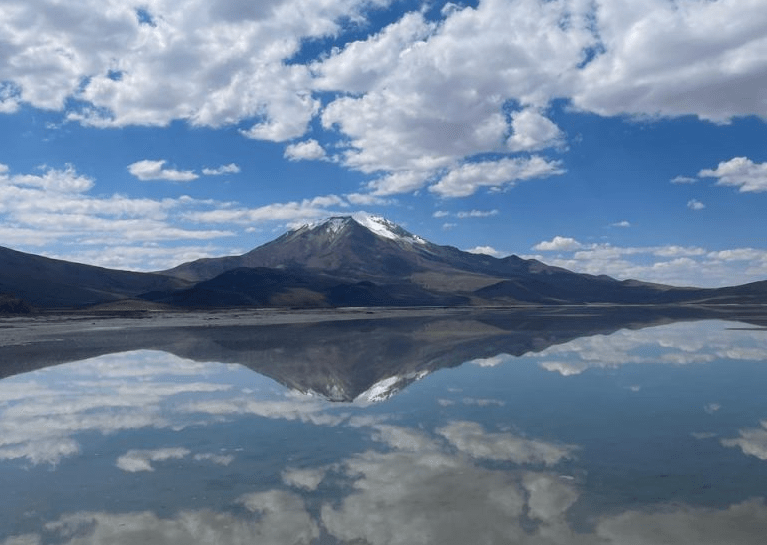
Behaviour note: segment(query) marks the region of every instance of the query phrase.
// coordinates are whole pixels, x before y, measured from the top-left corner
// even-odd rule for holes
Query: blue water
[[[331,402],[319,395],[296,392],[241,365],[191,360],[158,350],[136,350],[50,367],[0,380],[0,544],[47,543],[347,543],[763,543],[767,530],[767,330],[733,330],[730,322],[708,321],[681,323],[583,337],[517,357],[500,354],[429,372],[382,401]]]

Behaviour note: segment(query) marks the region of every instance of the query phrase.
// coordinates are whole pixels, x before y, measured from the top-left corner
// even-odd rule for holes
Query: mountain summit
[[[412,272],[413,264],[408,264],[403,254],[429,250],[431,244],[384,218],[363,213],[332,217],[320,222],[303,225],[243,255],[200,259],[160,273],[191,281],[208,280],[229,270],[242,267],[265,267],[283,269],[309,269],[329,273],[348,274],[362,278],[408,274]]]
[[[209,280],[222,273],[237,268],[263,267],[292,270],[298,269],[337,275],[351,279],[372,281],[395,278],[413,280],[413,275],[430,273],[434,282],[438,273],[451,275],[450,290],[458,275],[466,282],[472,277],[490,275],[505,278],[510,274],[565,270],[547,266],[535,260],[524,260],[515,256],[499,259],[490,256],[465,252],[453,247],[436,245],[379,216],[358,213],[353,215],[332,217],[320,222],[303,225],[243,255],[200,259],[159,273],[190,281]],[[488,279],[475,278],[474,289],[494,283]]]

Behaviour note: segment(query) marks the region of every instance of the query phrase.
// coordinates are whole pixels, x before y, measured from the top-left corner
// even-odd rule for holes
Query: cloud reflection
[[[553,444],[534,439],[519,439],[507,433],[488,431],[475,422],[452,422],[433,431],[371,422],[371,428],[357,428],[383,447],[355,454],[331,466],[283,469],[283,482],[293,490],[272,489],[240,495],[232,504],[214,509],[182,510],[165,518],[149,511],[114,513],[88,511],[68,514],[46,524],[40,534],[26,534],[5,539],[1,545],[37,545],[48,540],[67,545],[154,543],[254,543],[295,544],[326,543],[364,543],[379,545],[440,543],[446,545],[472,543],[538,545],[608,545],[670,543],[705,545],[731,543],[750,545],[761,544],[767,528],[767,504],[756,498],[719,509],[679,505],[647,505],[604,516],[593,512],[591,528],[573,529],[568,515],[583,495],[581,479],[567,476],[555,469],[561,460],[573,456],[574,447]],[[185,449],[167,448],[126,453],[135,463],[176,459],[190,455]],[[316,492],[322,482],[322,495]],[[335,496],[328,491],[335,486]]]
[[[213,543],[250,544],[259,543],[301,545],[310,543],[319,536],[318,526],[306,511],[302,498],[289,492],[275,490],[267,492],[244,495],[237,502],[249,512],[249,516],[239,517],[232,514],[215,512],[211,510],[183,511],[169,519],[163,519],[150,512],[143,512],[119,514],[91,512],[72,514],[46,525],[46,533],[55,535],[57,540],[67,545],[105,544],[116,545],[151,544],[206,545]],[[22,536],[31,543],[36,543],[33,536]],[[8,541],[4,545],[15,545],[15,541]]]
[[[0,381],[0,460],[25,460],[32,465],[43,464],[57,465],[62,459],[80,454],[79,434],[96,431],[102,435],[145,428],[180,429],[192,423],[188,415],[174,410],[175,402],[189,395],[211,396],[232,395],[232,381],[227,377],[240,366],[194,362],[162,352],[150,351],[138,351],[129,353],[108,355],[71,364],[66,364],[16,376]],[[142,461],[129,457],[122,461],[124,468],[147,466],[152,457]]]
[[[736,447],[741,449],[744,454],[756,457],[762,460],[767,460],[767,420],[761,422],[761,428],[755,428],[743,429],[739,431],[741,437],[730,439],[722,439],[721,442],[724,447]]]
[[[538,359],[542,368],[567,376],[579,374],[591,368],[614,368],[628,364],[653,364],[682,365],[710,363],[719,359],[746,361],[767,361],[767,341],[763,331],[727,330],[733,324],[726,322],[713,321],[709,322],[678,323],[639,330],[624,329],[609,335],[597,335],[579,338],[564,344],[549,347],[537,354],[529,354],[531,358]],[[504,361],[499,357],[495,357],[496,362]]]

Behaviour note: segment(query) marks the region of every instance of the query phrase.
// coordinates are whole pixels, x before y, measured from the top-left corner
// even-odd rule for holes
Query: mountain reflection
[[[767,402],[762,395],[767,373],[767,334],[742,322],[704,320],[677,310],[658,314],[584,309],[566,312],[477,313],[403,320],[368,320],[252,327],[147,328],[143,331],[103,330],[41,339],[39,344],[0,347],[13,358],[0,385],[0,481],[11,493],[0,497],[0,545],[177,543],[394,544],[434,543],[545,544],[758,544],[767,536]]]
[[[620,330],[635,330],[680,321],[718,318],[749,320],[747,315],[680,307],[566,307],[549,309],[464,313],[455,315],[401,319],[368,319],[256,326],[216,326],[168,327],[158,326],[125,329],[85,328],[73,334],[44,337],[33,343],[0,345],[0,377],[57,364],[86,359],[105,354],[141,350],[159,350],[198,362],[236,363],[269,377],[298,392],[316,393],[332,401],[382,400],[435,370],[457,366],[469,361],[489,365],[506,357],[543,352],[553,357],[544,364],[555,370],[558,366],[556,345],[568,344],[564,350],[578,350],[569,341],[586,337],[581,352],[591,359],[560,368],[564,374],[577,372],[594,364],[617,361],[613,354],[599,354],[599,343],[615,346],[615,340],[605,344],[602,339]],[[620,358],[627,362],[632,360],[621,353]],[[750,318],[752,322],[762,324],[761,320]]]

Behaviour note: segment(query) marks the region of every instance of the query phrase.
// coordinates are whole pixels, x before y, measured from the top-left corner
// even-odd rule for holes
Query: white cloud
[[[54,257],[104,265],[122,263],[129,268],[151,270],[152,262],[169,263],[175,256],[219,254],[224,251],[214,246],[203,247],[184,245],[184,241],[208,240],[232,236],[234,232],[227,230],[201,230],[192,228],[179,221],[181,211],[197,211],[225,205],[217,202],[199,200],[186,196],[161,199],[133,198],[118,194],[93,196],[89,194],[95,186],[94,180],[77,172],[73,166],[68,165],[63,169],[41,167],[42,172],[38,174],[13,174],[8,167],[0,170],[0,232],[6,244],[11,244],[20,249],[35,247],[34,252]],[[163,242],[171,246],[159,246]]]
[[[720,162],[716,169],[705,169],[700,171],[697,176],[718,178],[717,185],[722,185],[739,187],[741,192],[760,192],[767,191],[767,163],[756,163],[745,157],[737,157],[725,162]]]
[[[564,140],[564,135],[554,123],[533,109],[527,109],[512,113],[511,124],[512,134],[506,142],[511,151],[535,151],[551,147],[563,146]]]
[[[143,181],[162,180],[181,182],[191,181],[200,177],[192,171],[182,171],[174,169],[166,169],[162,166],[167,162],[164,160],[143,160],[130,164],[128,167],[129,172],[138,179]]]
[[[473,248],[466,250],[467,252],[477,254],[482,254],[489,255],[495,257],[501,257],[506,254],[501,252],[490,246],[478,246]]]
[[[590,244],[577,249],[567,256],[567,250],[558,250],[565,254],[555,256],[539,254],[520,256],[540,260],[550,265],[595,275],[605,274],[620,279],[633,279],[677,285],[689,285],[714,287],[740,284],[762,280],[767,276],[767,249],[741,248],[713,251],[698,247],[687,247],[674,245],[639,247],[621,247],[608,244]],[[547,246],[555,244],[553,240],[542,243]],[[544,251],[542,247],[536,250]]]
[[[285,148],[285,157],[292,161],[305,160],[318,160],[325,159],[327,156],[325,151],[317,141],[313,139],[311,139],[304,141],[289,145]]]
[[[352,193],[350,194],[345,194],[344,197],[350,204],[362,206],[384,206],[396,204],[396,200],[384,198],[369,194],[357,193]]]
[[[0,170],[0,181],[23,188],[33,188],[46,191],[53,193],[69,193],[76,194],[89,190],[94,186],[94,182],[91,178],[78,174],[72,165],[66,165],[65,170],[59,170],[54,168],[40,167],[46,171],[41,175],[30,174],[18,175],[9,178],[7,175],[9,169],[6,165],[2,165],[6,168]],[[3,188],[7,191],[11,190],[10,185]]]
[[[230,164],[222,165],[216,168],[204,168],[201,172],[205,175],[210,175],[215,176],[227,174],[236,174],[241,172],[240,168],[237,164],[233,163],[228,163]]]
[[[328,216],[333,215],[332,207],[337,206],[344,207],[349,205],[342,198],[334,195],[327,195],[303,200],[299,202],[275,203],[260,207],[248,209],[242,208],[223,208],[215,210],[185,213],[184,217],[188,220],[201,223],[230,223],[250,225],[256,222],[275,221],[286,221],[293,224],[309,221]]]
[[[725,122],[733,117],[754,114],[766,117],[767,91],[764,76],[767,65],[767,40],[763,31],[767,16],[759,0],[725,0],[714,2],[649,0],[640,4],[629,0],[602,0],[593,4],[594,47],[597,53],[591,62],[577,74],[577,83],[571,92],[575,106],[603,115],[631,114],[649,116],[667,116],[694,115],[717,122]]]
[[[492,210],[480,210],[460,211],[455,214],[457,218],[482,218],[495,216],[499,214],[499,210],[494,209]]]
[[[621,220],[623,221],[616,222],[612,224],[611,223],[611,227],[625,228],[631,227],[631,223],[630,222],[626,220]]]
[[[358,97],[345,96],[332,102],[322,114],[325,127],[336,126],[351,139],[352,147],[344,158],[347,165],[365,172],[408,170],[433,173],[439,169],[450,168],[479,153],[537,149],[558,144],[560,131],[533,106],[545,106],[554,83],[568,67],[578,64],[581,48],[589,39],[588,32],[563,30],[559,23],[567,10],[564,6],[523,0],[511,10],[501,2],[481,2],[477,8],[448,11],[445,20],[435,28],[416,15],[398,21],[374,37],[347,47],[314,68],[321,73],[325,67],[334,72],[338,66],[372,66],[363,59],[376,55],[384,41],[395,55],[383,63],[385,69],[366,79]],[[515,99],[524,106],[507,121],[503,108],[508,99]],[[342,89],[345,80],[330,77],[326,87]]]
[[[351,93],[363,93],[375,88],[376,84],[396,70],[401,61],[401,56],[413,47],[417,47],[436,30],[436,25],[426,21],[420,12],[412,12],[405,15],[399,20],[364,40],[349,43],[341,50],[337,50],[328,58],[313,64],[313,68],[318,77],[315,85],[320,89],[331,90],[342,89]]]
[[[690,184],[695,183],[699,180],[697,178],[693,177],[684,176],[680,175],[681,176],[676,176],[675,178],[671,179],[671,183],[678,184]]]
[[[238,2],[222,1],[211,4],[191,1],[154,0],[146,8],[154,24],[140,24],[133,5],[114,1],[106,3],[90,0],[65,6],[54,16],[36,16],[52,8],[35,2],[11,0],[6,4],[6,33],[15,46],[7,51],[0,102],[4,111],[14,110],[21,101],[38,108],[67,110],[68,118],[96,126],[152,125],[163,126],[178,118],[194,124],[217,127],[251,119],[259,119],[247,134],[254,137],[279,140],[300,136],[319,105],[310,95],[311,77],[307,66],[284,63],[300,49],[303,40],[335,35],[341,30],[341,19],[363,21],[362,7],[385,4],[385,1],[342,0],[317,2],[294,0],[259,4],[262,8],[254,9]],[[86,105],[68,105],[67,98],[75,98]]]
[[[534,250],[543,251],[572,251],[580,249],[583,247],[578,241],[570,237],[555,236],[551,241],[543,241],[537,244],[533,248]]]
[[[539,156],[533,156],[529,158],[506,158],[495,161],[491,161],[472,163],[466,163],[450,171],[435,184],[428,189],[442,197],[462,197],[471,195],[481,188],[486,187],[497,189],[513,186],[518,181],[542,178],[563,173],[559,162],[551,162]]]
[[[382,196],[386,196],[404,193],[412,193],[422,188],[428,181],[432,174],[431,172],[418,170],[405,170],[397,172],[393,172],[372,181],[367,184],[368,189],[372,189],[373,195]]]
[[[706,208],[706,205],[696,199],[692,199],[687,202],[687,208],[691,209],[696,211],[701,210]]]

